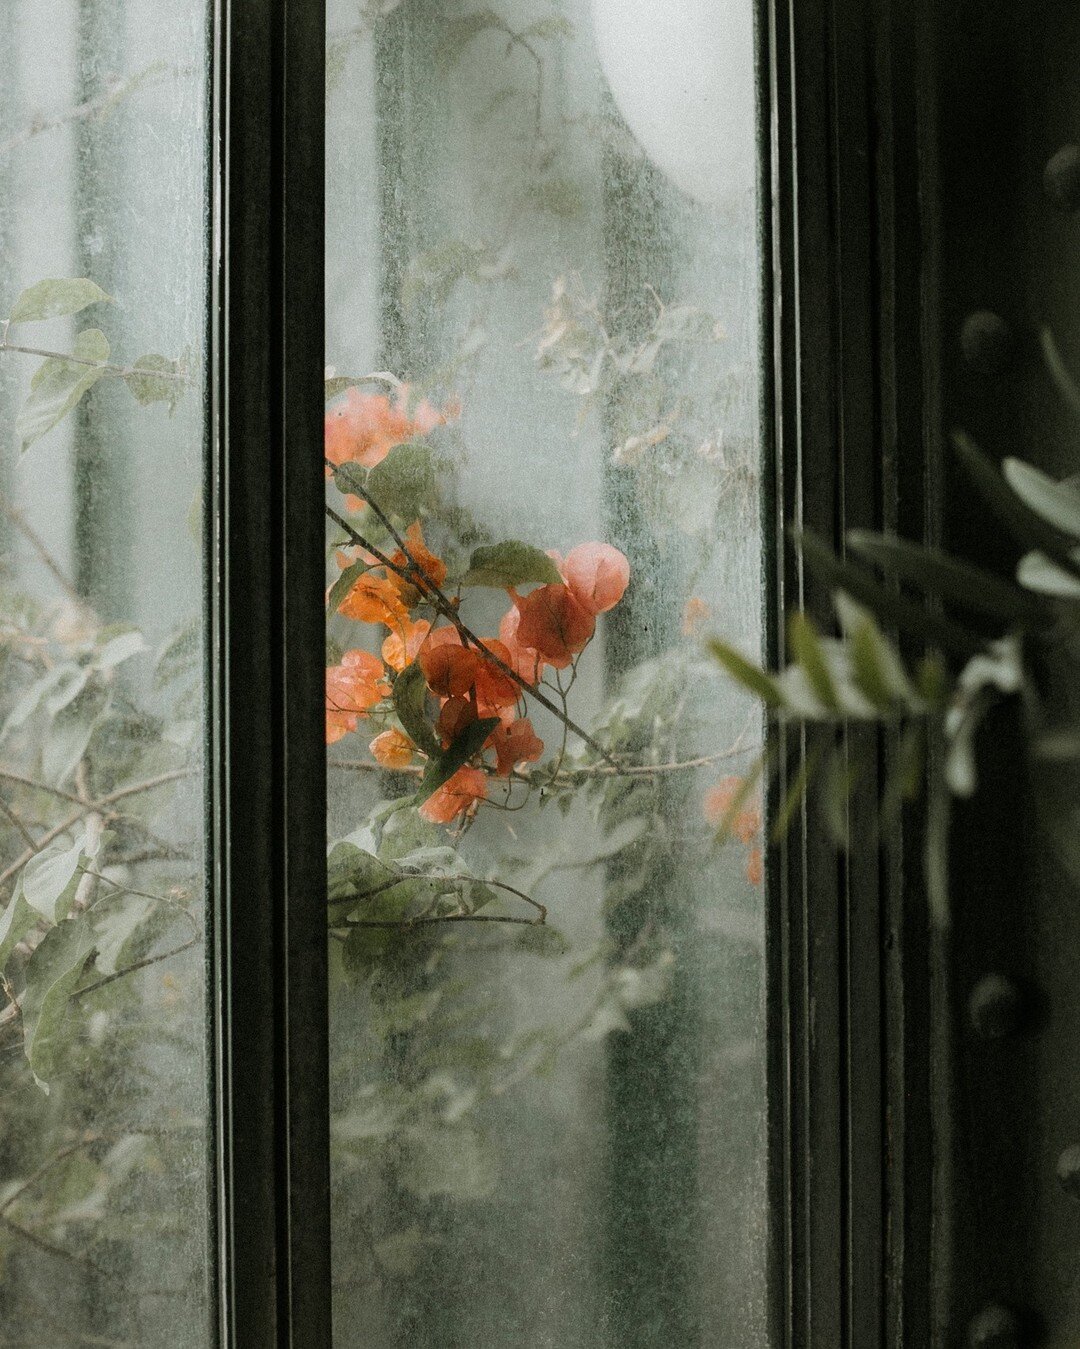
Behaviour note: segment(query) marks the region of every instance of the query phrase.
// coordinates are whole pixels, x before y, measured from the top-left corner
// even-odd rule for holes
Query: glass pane
[[[752,655],[761,649],[759,273],[752,0],[497,1],[489,8],[438,0],[332,0],[329,28],[327,286],[328,615],[327,619],[335,1329],[340,1346],[764,1346],[765,1152],[761,815],[752,770],[762,737],[758,717],[705,656],[704,635],[715,630]],[[734,838],[718,847],[717,822],[731,813]]]
[[[0,311],[0,853],[0,1318],[5,1344],[191,1346],[207,1344],[206,1078],[204,1049],[201,634],[202,552],[198,498],[204,443],[201,352],[205,322],[206,7],[201,0],[6,0],[0,11],[0,246],[5,262]]]

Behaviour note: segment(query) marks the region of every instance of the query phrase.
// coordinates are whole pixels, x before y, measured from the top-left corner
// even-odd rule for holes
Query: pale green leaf
[[[4,968],[15,946],[39,920],[39,915],[27,902],[23,895],[21,885],[18,885],[12,897],[0,917],[0,971]]]
[[[48,1094],[50,1081],[56,1076],[79,1019],[69,1002],[95,944],[94,924],[88,915],[84,914],[75,919],[65,921],[48,931],[27,962],[23,1000],[21,1004],[25,1053],[39,1086]]]
[[[11,324],[43,320],[77,313],[91,304],[99,302],[112,302],[112,298],[93,281],[87,278],[66,279],[59,278],[42,280],[23,291],[16,301],[10,316]]]
[[[718,639],[711,639],[708,643],[708,648],[727,673],[751,693],[762,700],[768,708],[783,707],[785,700],[775,680],[727,644]]]
[[[1006,458],[1002,466],[1003,475],[1011,488],[1029,508],[1054,527],[1080,540],[1080,487],[1075,480],[1055,481],[1032,465],[1014,458]]]
[[[1080,601],[1080,578],[1059,566],[1043,553],[1036,551],[1026,554],[1020,561],[1017,568],[1017,579],[1022,586],[1041,594]],[[1080,550],[1074,550],[1077,562],[1080,563]]]
[[[77,405],[88,390],[108,372],[103,367],[109,360],[110,348],[104,334],[99,329],[87,329],[78,335],[73,346],[74,359],[49,357],[36,371],[31,382],[31,391],[16,421],[16,433],[24,451],[61,421]]]
[[[27,902],[41,917],[54,924],[65,918],[81,877],[80,867],[85,863],[85,839],[81,836],[73,845],[54,845],[38,853],[26,863],[21,875],[21,891]]]
[[[139,358],[133,363],[132,372],[125,375],[124,380],[129,391],[139,404],[144,406],[157,402],[166,402],[169,406],[170,415],[174,410],[184,389],[183,371],[180,363],[162,355],[151,353]]]

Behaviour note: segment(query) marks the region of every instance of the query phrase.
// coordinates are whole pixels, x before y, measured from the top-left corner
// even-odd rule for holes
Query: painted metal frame
[[[316,1349],[330,1344],[327,986],[325,906],[325,756],[322,711],[324,670],[322,425],[323,325],[324,8],[320,0],[216,0],[213,16],[213,120],[209,455],[207,479],[210,744],[208,848],[212,863],[212,954],[215,1163],[214,1185],[215,1343],[240,1349],[293,1345]]]

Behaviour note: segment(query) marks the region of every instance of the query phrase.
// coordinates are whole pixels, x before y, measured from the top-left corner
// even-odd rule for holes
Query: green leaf
[[[112,302],[112,298],[94,282],[87,278],[73,279],[44,279],[24,290],[15,303],[9,319],[11,324],[43,320],[58,316],[76,314],[91,304],[99,302]]]
[[[833,591],[843,590],[868,608],[881,620],[926,639],[949,653],[966,657],[981,649],[983,641],[977,634],[928,610],[922,605],[895,593],[883,585],[865,568],[838,558],[828,545],[808,531],[794,536],[807,564],[821,581]]]
[[[124,380],[129,391],[139,404],[144,406],[157,402],[168,402],[170,414],[174,411],[184,389],[183,370],[179,362],[158,354],[151,353],[139,358],[133,363],[132,372],[125,375]]]
[[[1037,593],[1065,599],[1080,600],[1080,578],[1062,568],[1041,552],[1030,552],[1020,559],[1017,569],[1017,579],[1021,585]],[[1075,550],[1076,560],[1080,563],[1080,550]]]
[[[200,621],[185,625],[165,641],[156,656],[152,687],[160,690],[175,680],[196,670],[202,653],[202,625]]]
[[[80,867],[84,862],[85,837],[81,836],[73,845],[55,845],[40,852],[26,863],[21,875],[21,890],[28,904],[42,917],[52,924],[62,921],[66,916],[81,877]]]
[[[25,1053],[38,1084],[47,1095],[49,1084],[59,1070],[77,1021],[70,1002],[95,943],[94,925],[89,915],[83,914],[76,919],[64,921],[48,931],[27,962],[25,988],[22,1005]]]
[[[532,582],[558,585],[563,579],[552,559],[539,548],[514,540],[508,540],[491,546],[478,548],[472,554],[469,568],[462,580],[463,585],[509,588]]]
[[[78,334],[73,347],[73,354],[78,360],[56,357],[46,359],[32,377],[30,393],[16,421],[16,432],[23,451],[56,425],[77,405],[84,395],[107,371],[99,365],[89,365],[85,362],[107,362],[110,354],[109,342],[99,329],[88,329]]]
[[[432,759],[438,758],[442,751],[433,729],[426,716],[427,689],[423,673],[418,662],[406,666],[396,677],[393,686],[392,699],[395,712],[405,732],[417,747]]]
[[[1080,415],[1080,387],[1066,367],[1059,350],[1055,339],[1049,328],[1043,328],[1040,337],[1044,358],[1049,372],[1064,400],[1075,413]]]
[[[899,654],[881,631],[870,613],[841,591],[834,596],[834,604],[848,641],[852,678],[857,688],[877,710],[888,711],[898,702],[910,708],[918,701]]]
[[[39,915],[26,901],[19,885],[0,917],[0,970],[4,969],[14,947],[39,920]]]
[[[962,433],[954,437],[955,448],[971,479],[989,507],[1018,541],[1027,548],[1045,553],[1065,569],[1080,576],[1080,566],[1073,562],[1061,532],[1020,498],[985,455]]]
[[[141,632],[133,629],[115,635],[103,644],[98,651],[94,663],[100,669],[112,669],[134,656],[147,650],[147,644]]]
[[[708,641],[708,648],[729,675],[755,696],[761,699],[767,707],[776,708],[783,706],[785,701],[779,688],[773,679],[761,669],[750,662],[732,647],[718,639]]]
[[[832,712],[839,712],[841,708],[840,701],[823,653],[820,637],[811,619],[800,610],[790,613],[788,624],[789,642],[795,659],[804,672],[812,690],[823,707]]]
[[[423,776],[416,803],[421,804],[444,784],[471,758],[480,751],[484,743],[499,724],[499,718],[483,718],[467,726],[445,751],[431,759]]]
[[[368,472],[365,489],[375,504],[386,513],[398,516],[411,522],[437,503],[437,480],[431,447],[419,441],[413,441],[394,447],[383,460]]]
[[[574,25],[563,16],[553,15],[535,21],[522,30],[520,36],[526,38],[551,39],[561,38],[570,39],[574,36]]]
[[[1002,473],[1007,483],[1028,507],[1054,527],[1080,540],[1080,487],[1074,479],[1056,481],[1030,464],[1015,458],[1006,458],[1002,465]]]
[[[369,564],[360,560],[352,563],[343,570],[331,587],[327,599],[327,612],[331,614],[335,613],[353,587],[357,580],[370,569]]]
[[[435,53],[436,66],[442,71],[447,71],[461,58],[469,44],[481,33],[491,28],[505,33],[509,32],[505,21],[491,9],[482,9],[442,23],[440,27],[440,41]]]
[[[1007,621],[1029,621],[1038,617],[1042,610],[1019,588],[978,566],[953,558],[939,550],[925,547],[906,540],[854,530],[846,535],[847,544],[857,555],[878,565],[886,574],[917,585],[925,592],[934,594],[962,609]]]

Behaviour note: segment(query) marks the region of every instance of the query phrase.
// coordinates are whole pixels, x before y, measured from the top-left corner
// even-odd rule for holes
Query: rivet
[[[1071,211],[1080,208],[1080,145],[1066,144],[1050,158],[1045,167],[1043,177],[1044,191],[1049,201],[1062,210]]]
[[[1058,1178],[1064,1190],[1073,1198],[1080,1199],[1080,1144],[1074,1144],[1064,1149],[1058,1159],[1056,1170]]]
[[[998,374],[1005,370],[1011,359],[1013,348],[1013,338],[1009,327],[999,315],[987,310],[979,310],[970,314],[963,323],[960,338],[962,352],[967,363],[979,373],[987,375]]]
[[[973,1318],[968,1327],[968,1342],[972,1349],[1021,1349],[1020,1324],[1014,1313],[1001,1305],[989,1305]]]
[[[970,1023],[977,1034],[985,1040],[999,1039],[1014,1034],[1020,1029],[1023,1007],[1023,998],[1020,990],[1014,982],[1003,975],[995,973],[981,978],[971,992],[968,1005]]]

